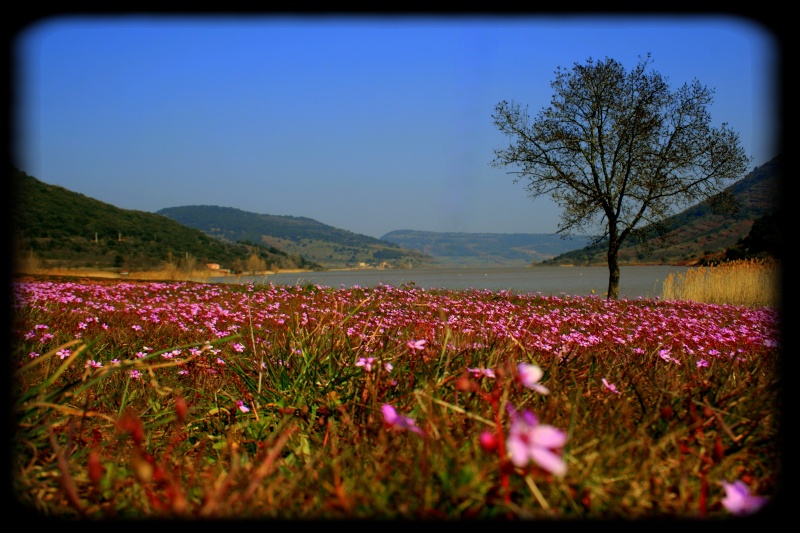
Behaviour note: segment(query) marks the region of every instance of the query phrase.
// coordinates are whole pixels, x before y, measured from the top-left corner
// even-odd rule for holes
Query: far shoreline
[[[22,269],[12,273],[12,277],[16,279],[47,278],[71,278],[116,281],[183,281],[204,282],[214,280],[233,280],[245,277],[262,277],[267,278],[281,274],[308,274],[320,272],[381,271],[412,271],[442,269],[458,269],[523,268],[552,267],[571,268],[575,267],[594,268],[608,268],[607,264],[591,264],[585,265],[571,264],[545,265],[538,263],[523,265],[454,265],[446,264],[404,269],[395,268],[345,267],[326,268],[322,270],[298,269],[281,269],[277,271],[266,271],[236,274],[212,269],[195,270],[191,272],[164,270],[127,271],[118,269],[84,268]],[[678,266],[685,267],[693,267],[698,265],[690,265],[684,264],[642,263],[630,263],[620,264],[620,267]]]

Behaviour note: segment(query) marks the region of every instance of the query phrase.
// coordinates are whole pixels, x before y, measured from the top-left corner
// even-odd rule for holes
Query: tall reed
[[[691,268],[682,274],[670,274],[664,281],[662,287],[662,297],[667,300],[686,300],[703,303],[742,305],[752,307],[763,306],[778,307],[780,292],[780,263],[773,259],[749,259],[726,262],[706,267]]]

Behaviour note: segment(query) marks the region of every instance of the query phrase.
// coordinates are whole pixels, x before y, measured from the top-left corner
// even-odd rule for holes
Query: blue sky
[[[738,133],[754,167],[765,163],[780,152],[778,80],[780,53],[778,38],[755,21],[722,13],[701,15],[465,15],[169,16],[163,15],[63,16],[40,20],[17,35],[14,44],[13,164],[32,176],[124,209],[154,212],[162,208],[189,205],[219,205],[258,213],[309,217],[332,226],[377,238],[394,229],[495,233],[554,233],[561,210],[547,198],[532,200],[507,171],[489,166],[495,151],[508,143],[491,122],[495,105],[504,99],[528,106],[532,115],[550,104],[555,69],[609,56],[630,69],[649,52],[653,68],[667,77],[673,90],[695,78],[716,92],[711,114],[715,126],[725,121]]]

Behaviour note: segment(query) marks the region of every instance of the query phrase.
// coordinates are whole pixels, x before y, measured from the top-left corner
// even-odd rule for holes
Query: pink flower
[[[86,363],[85,367],[88,368],[98,368],[102,367],[102,363],[92,360],[91,360]]]
[[[233,349],[237,352],[241,353],[242,352],[245,350],[245,346],[240,343],[234,343],[233,345]]]
[[[668,362],[672,362],[681,365],[680,361],[677,359],[671,356],[671,350],[672,349],[668,348],[667,349],[663,349],[658,352],[660,357],[664,360]]]
[[[537,417],[527,409],[521,414],[508,404],[511,417],[511,424],[507,440],[507,448],[511,456],[511,460],[517,467],[522,467],[532,461],[544,469],[559,477],[563,476],[567,470],[567,465],[555,450],[564,446],[567,440],[566,434],[561,430],[549,425],[539,424]]]
[[[71,352],[69,349],[62,349],[55,353],[62,359],[62,360],[70,356]]]
[[[696,366],[699,368],[704,367],[708,367],[709,365],[708,361],[704,359],[701,359],[696,362]]]
[[[492,369],[482,368],[467,368],[467,371],[472,374],[474,378],[479,378],[483,376],[490,378],[495,378],[495,374]]]
[[[753,513],[760,509],[767,501],[767,498],[751,495],[747,486],[742,481],[738,480],[731,484],[723,481],[721,484],[725,490],[726,496],[722,501],[722,505],[730,512],[736,515],[744,515]]]
[[[609,383],[606,379],[607,378],[602,378],[602,382],[605,387],[610,391],[617,394],[620,394],[620,392],[616,387],[614,384]]]
[[[401,430],[406,429],[421,435],[423,434],[422,430],[417,426],[415,421],[408,417],[398,414],[394,407],[388,404],[384,404],[381,409],[385,421],[389,426],[393,426]]]
[[[524,363],[520,363],[518,366],[519,378],[521,382],[524,386],[540,393],[546,395],[550,392],[548,388],[538,383],[543,375],[543,371],[538,366]]]
[[[364,368],[365,371],[370,372],[372,369],[372,365],[376,359],[373,357],[363,358],[362,356],[355,364],[355,366],[365,367]]]
[[[427,342],[426,340],[410,340],[405,344],[413,351],[419,350],[423,350],[424,349]]]
[[[238,408],[242,413],[246,413],[250,411],[250,409],[246,406],[245,406],[243,401],[241,400],[236,400],[236,405]]]

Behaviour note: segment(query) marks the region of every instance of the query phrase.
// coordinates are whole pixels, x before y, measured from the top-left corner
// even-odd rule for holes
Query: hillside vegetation
[[[729,216],[714,213],[708,203],[704,202],[690,207],[664,221],[666,232],[663,238],[659,238],[654,230],[646,228],[644,241],[640,243],[631,238],[625,242],[619,254],[620,264],[668,264],[699,265],[728,258],[736,259],[766,254],[745,253],[745,248],[753,246],[751,242],[755,237],[757,246],[763,246],[761,240],[769,240],[774,253],[777,249],[779,194],[779,187],[782,174],[782,156],[777,156],[767,163],[755,169],[727,189],[738,200],[739,208],[735,215]],[[605,241],[577,250],[569,251],[554,258],[543,261],[541,265],[607,265]],[[756,236],[750,237],[751,230],[757,220]]]
[[[289,269],[320,270],[322,266],[297,254],[292,254],[273,246],[224,242],[158,214],[122,209],[61,187],[45,183],[13,167],[11,177],[15,208],[12,214],[13,253],[18,266],[23,261],[45,268],[111,268],[121,270],[143,270],[160,268],[167,264],[181,266],[188,269],[210,263],[218,264],[221,268],[242,271]]]
[[[195,228],[209,235],[228,242],[253,242],[268,246],[274,246],[293,254],[299,254],[328,268],[341,268],[361,266],[399,268],[412,268],[434,264],[433,258],[419,251],[406,249],[394,243],[330,226],[306,217],[283,216],[253,213],[234,208],[204,205],[164,208],[157,213],[189,227]]]

